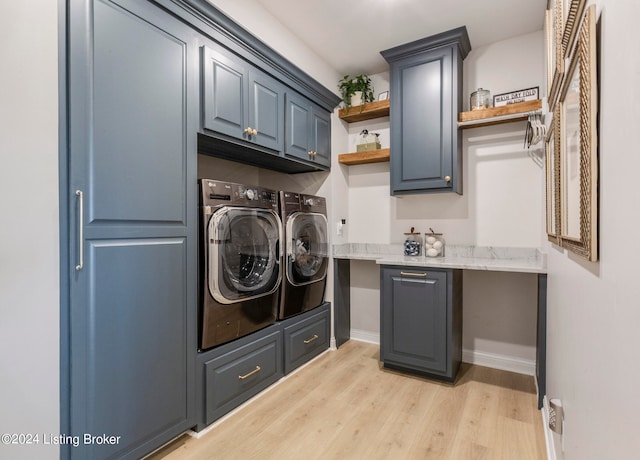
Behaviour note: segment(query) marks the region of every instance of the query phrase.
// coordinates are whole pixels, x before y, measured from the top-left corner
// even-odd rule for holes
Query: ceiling
[[[379,52],[392,47],[465,25],[473,48],[512,37],[542,30],[547,0],[314,0],[256,0],[287,28],[341,74],[376,74],[389,68]]]

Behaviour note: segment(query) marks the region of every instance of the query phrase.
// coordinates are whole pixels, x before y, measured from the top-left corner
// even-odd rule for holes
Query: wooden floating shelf
[[[538,110],[542,108],[542,101],[539,99],[535,100],[511,104],[504,106],[490,108],[459,113],[458,122],[458,127],[462,129],[500,124],[519,121],[527,120],[528,113]]]
[[[374,150],[341,154],[339,156],[339,163],[347,165],[354,165],[385,162],[390,161],[390,151],[389,147],[384,149],[378,149]]]
[[[350,123],[388,116],[390,111],[390,102],[388,98],[387,100],[377,101],[363,104],[363,105],[340,109],[338,117]]]

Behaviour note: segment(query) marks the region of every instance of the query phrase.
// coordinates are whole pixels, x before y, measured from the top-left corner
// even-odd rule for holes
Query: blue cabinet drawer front
[[[236,407],[276,381],[282,376],[282,340],[280,330],[262,338],[205,363],[206,407],[206,423],[210,423]]]
[[[285,354],[285,360],[284,365],[286,374],[313,358],[329,347],[330,331],[330,311],[328,309],[308,318],[284,328]]]

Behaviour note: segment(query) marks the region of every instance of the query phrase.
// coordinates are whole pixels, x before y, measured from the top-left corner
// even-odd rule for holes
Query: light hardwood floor
[[[540,412],[537,408],[533,377],[463,363],[454,385],[384,369],[379,365],[379,346],[351,340],[337,350],[326,353],[218,425],[198,440],[184,435],[149,458],[156,459],[276,459],[280,460],[347,459],[453,459],[501,459],[528,460],[547,459]]]

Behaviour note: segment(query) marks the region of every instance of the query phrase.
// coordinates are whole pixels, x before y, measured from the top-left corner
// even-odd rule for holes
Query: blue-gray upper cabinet
[[[462,62],[471,49],[465,26],[456,29],[380,52],[390,65],[390,102],[391,154],[390,166],[392,195],[437,192],[454,192],[462,194],[462,150],[461,133],[457,127],[457,114],[462,110]]]
[[[61,200],[63,247],[68,248],[62,256],[68,267],[62,276],[62,291],[69,301],[62,304],[61,338],[64,351],[61,360],[62,389],[61,432],[82,438],[85,433],[119,436],[118,444],[81,443],[78,447],[62,446],[61,458],[141,458],[196,423],[195,388],[195,359],[197,343],[197,255],[196,136],[199,124],[199,61],[197,35],[181,21],[150,3],[131,0],[71,0],[67,5],[67,99],[65,124],[68,128],[68,149],[62,149]]]
[[[381,360],[385,366],[426,374],[447,380],[454,380],[461,360],[462,302],[462,275],[460,270],[447,270],[421,269],[414,267],[402,267],[382,266],[381,271]]]
[[[283,151],[284,131],[284,86],[274,79],[254,67],[245,61],[220,47],[202,46],[203,72],[203,126],[206,130],[258,145],[272,150],[277,153]]]
[[[285,131],[286,135],[285,150],[285,155],[294,157],[314,164],[323,169],[329,169],[331,162],[331,125],[330,114],[306,98],[289,90],[286,94],[286,110]]]

